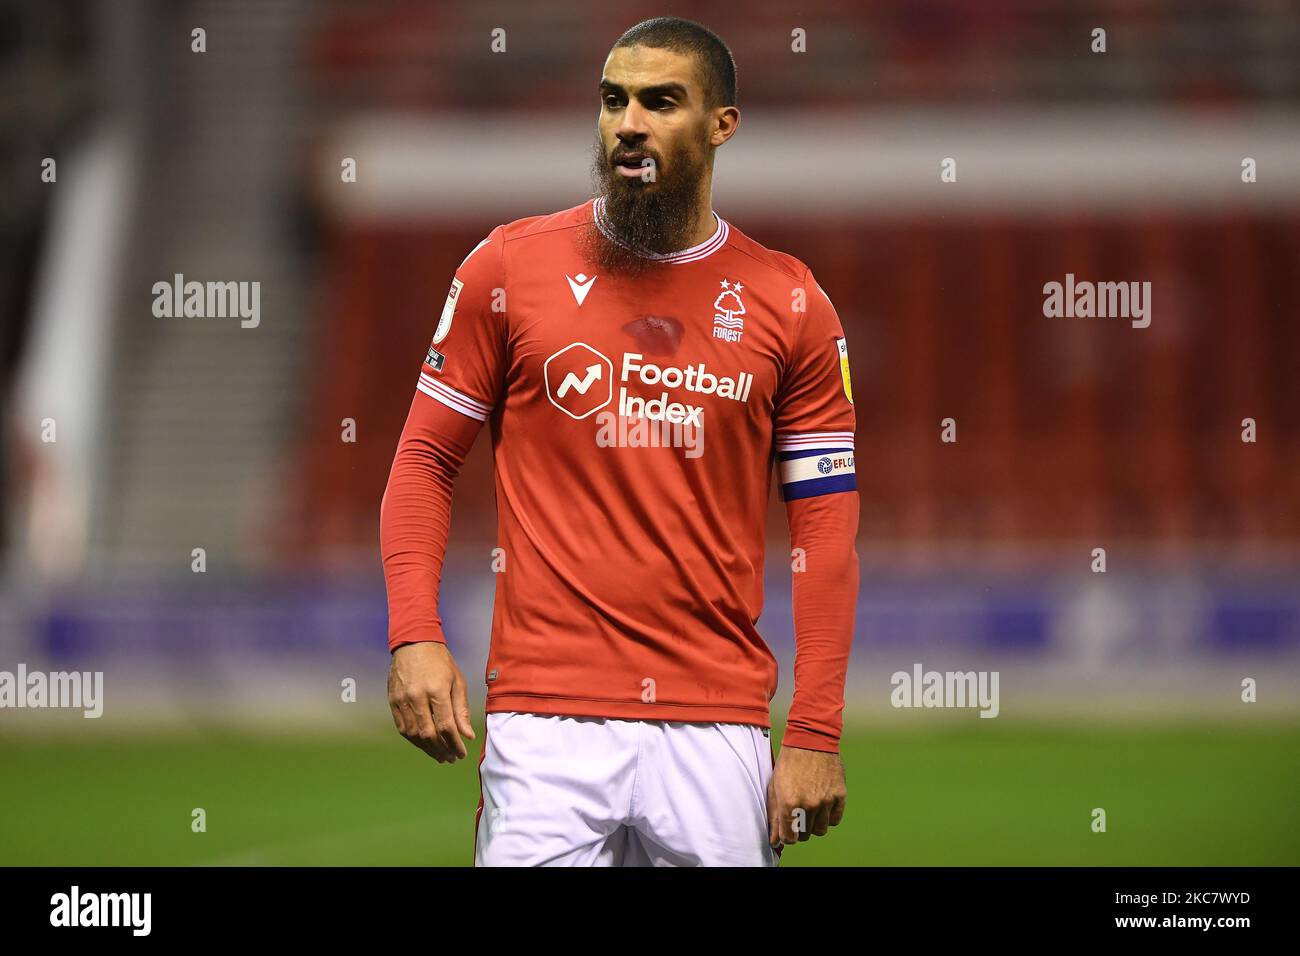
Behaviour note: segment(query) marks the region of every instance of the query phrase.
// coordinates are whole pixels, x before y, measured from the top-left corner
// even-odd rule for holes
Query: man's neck
[[[711,239],[719,227],[719,221],[715,216],[711,205],[712,193],[711,175],[706,175],[701,183],[699,197],[695,205],[696,211],[695,226],[685,248],[692,248]]]
[[[703,215],[697,217],[697,224],[692,236],[688,242],[686,248],[692,248],[705,242],[711,238],[720,226],[710,205],[705,203]]]

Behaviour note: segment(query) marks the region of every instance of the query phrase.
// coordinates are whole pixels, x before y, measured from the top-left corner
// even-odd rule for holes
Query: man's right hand
[[[388,682],[388,699],[396,727],[405,738],[441,763],[455,761],[468,755],[462,738],[474,739],[464,678],[446,644],[427,641],[400,646],[393,652]]]

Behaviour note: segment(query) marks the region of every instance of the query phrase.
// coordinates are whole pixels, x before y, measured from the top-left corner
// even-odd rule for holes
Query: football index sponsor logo
[[[576,373],[571,371],[566,374],[557,392],[557,397],[564,398],[571,387],[576,389],[580,395],[585,395],[593,382],[601,379],[602,366],[598,363],[588,367],[583,378],[579,380]]]
[[[703,405],[673,399],[708,395],[717,399],[746,403],[752,391],[754,373],[739,371],[731,375],[716,373],[704,362],[683,366],[666,366],[645,362],[642,353],[624,352],[619,370],[617,407],[597,416],[596,444],[601,447],[640,448],[682,448],[689,459],[703,455]],[[575,342],[553,354],[544,362],[544,379],[548,400],[572,419],[584,420],[613,402],[613,364],[608,357],[585,343]],[[658,395],[633,394],[639,386],[658,387]],[[839,456],[830,461],[833,472],[844,466]]]
[[[670,400],[677,389],[696,394],[745,403],[751,393],[754,375],[743,371],[730,376],[716,374],[703,362],[683,367],[644,363],[642,354],[625,352],[621,359],[618,416],[626,418],[642,418],[674,424],[701,426],[704,408],[700,405]],[[576,342],[554,353],[544,362],[544,378],[548,399],[564,413],[577,420],[584,419],[613,401],[613,365],[609,358],[585,343]],[[627,385],[634,380],[646,386],[660,386],[659,395],[650,397],[632,394]]]
[[[684,367],[662,366],[643,362],[641,353],[624,353],[620,379],[619,414],[628,417],[639,416],[658,421],[699,426],[702,422],[703,406],[669,401],[669,389],[681,389],[701,395],[710,395],[743,403],[747,401],[753,384],[753,373],[740,372],[733,376],[719,376],[709,371],[705,363]],[[664,387],[657,398],[629,395],[627,384],[634,376],[644,385]]]
[[[576,420],[585,419],[612,401],[612,363],[606,356],[584,343],[578,342],[569,345],[550,356],[544,364],[544,378],[548,398],[555,407]]]

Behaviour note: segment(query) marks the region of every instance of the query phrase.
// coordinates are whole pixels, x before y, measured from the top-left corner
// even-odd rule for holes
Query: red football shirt
[[[844,335],[834,308],[803,262],[760,245],[720,218],[710,240],[669,256],[638,278],[600,273],[583,258],[579,231],[602,219],[599,199],[557,213],[499,225],[458,268],[419,380],[415,403],[432,402],[491,427],[501,554],[487,673],[487,710],[769,725],[769,705],[777,683],[777,662],[755,627],[762,608],[765,526],[774,462],[787,500],[855,492],[853,452],[854,415]],[[428,599],[396,600],[390,580],[390,646],[403,644],[437,616]]]

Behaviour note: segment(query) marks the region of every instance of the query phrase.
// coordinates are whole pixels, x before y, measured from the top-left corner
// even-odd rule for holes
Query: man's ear
[[[710,136],[710,144],[716,148],[723,144],[735,134],[740,122],[740,112],[735,106],[729,106],[717,109],[714,114],[713,125]]]

